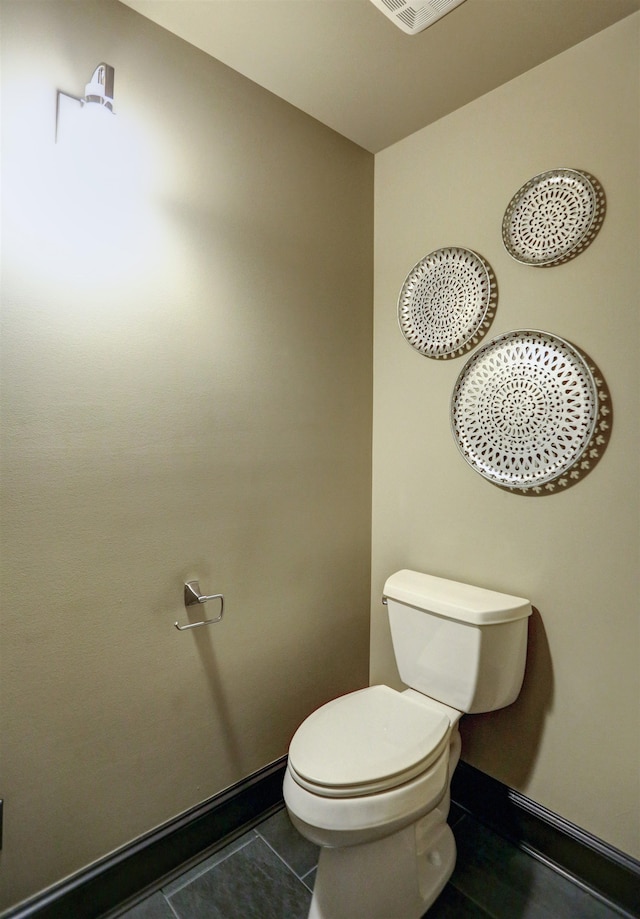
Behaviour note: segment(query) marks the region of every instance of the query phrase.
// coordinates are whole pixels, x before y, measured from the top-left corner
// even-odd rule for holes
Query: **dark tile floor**
[[[291,824],[285,810],[280,810],[249,832],[133,907],[118,913],[121,919],[294,919],[307,919],[318,853],[317,848],[300,836]],[[458,847],[457,865],[450,882],[428,913],[428,919],[620,919],[621,914],[545,865],[515,847],[454,807],[451,819]]]

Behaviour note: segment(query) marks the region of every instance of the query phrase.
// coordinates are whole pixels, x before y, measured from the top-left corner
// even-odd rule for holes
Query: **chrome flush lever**
[[[220,612],[218,617],[181,626],[178,622],[174,623],[175,628],[181,631],[190,629],[201,626],[213,624],[221,621],[224,614],[224,598],[222,594],[206,595],[201,594],[198,580],[193,580],[185,583],[184,592],[184,598],[185,608],[198,604],[203,604],[211,600],[220,599]]]

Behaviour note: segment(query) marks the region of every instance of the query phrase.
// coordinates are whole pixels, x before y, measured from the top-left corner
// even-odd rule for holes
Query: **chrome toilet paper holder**
[[[220,600],[220,611],[217,617],[180,626],[177,620],[174,624],[175,628],[181,631],[192,629],[201,626],[211,625],[221,621],[224,614],[224,596],[221,594],[205,595],[200,592],[199,580],[192,580],[185,583],[184,588],[184,604],[187,609],[191,606],[199,604],[203,604],[211,600]]]

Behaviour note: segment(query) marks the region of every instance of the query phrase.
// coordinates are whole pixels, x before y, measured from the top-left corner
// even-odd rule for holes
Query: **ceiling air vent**
[[[463,0],[416,0],[370,0],[377,7],[401,29],[405,32],[412,35],[422,31],[446,14],[465,1]]]

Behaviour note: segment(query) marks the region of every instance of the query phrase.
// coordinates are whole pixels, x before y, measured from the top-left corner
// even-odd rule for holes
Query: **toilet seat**
[[[387,686],[379,685],[351,693],[329,702],[311,714],[295,733],[289,749],[289,769],[294,780],[303,788],[323,797],[333,798],[362,796],[392,789],[426,772],[441,756],[449,744],[452,723],[436,705],[430,706],[427,697],[418,701]]]

